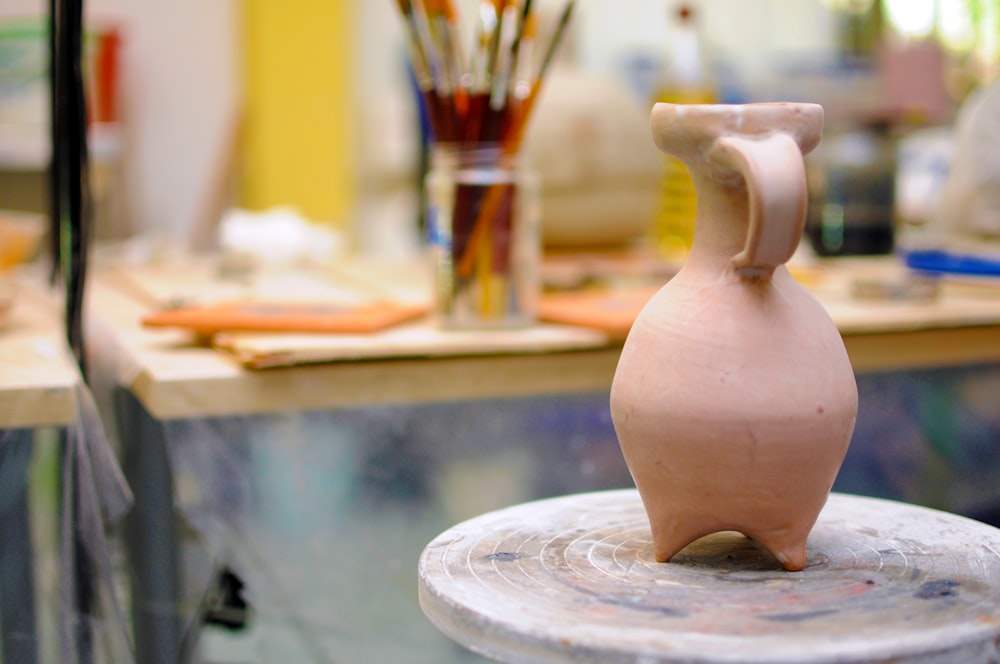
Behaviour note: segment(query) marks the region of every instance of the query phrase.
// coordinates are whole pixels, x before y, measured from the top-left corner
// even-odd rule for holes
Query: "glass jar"
[[[535,321],[539,282],[540,241],[539,224],[539,185],[537,176],[521,164],[517,155],[506,153],[498,143],[471,146],[437,145],[433,150],[430,170],[425,179],[427,198],[426,227],[435,262],[436,306],[440,324],[447,328],[510,328],[527,326]]]
[[[809,183],[809,202],[805,233],[814,251],[821,256],[874,255],[892,253],[895,243],[895,200],[896,148],[886,125],[875,124],[839,133],[832,131],[806,160]]]

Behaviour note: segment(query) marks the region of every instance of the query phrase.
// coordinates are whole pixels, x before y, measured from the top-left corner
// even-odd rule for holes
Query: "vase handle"
[[[790,259],[800,242],[805,224],[808,196],[803,152],[798,142],[787,133],[775,133],[762,137],[747,138],[735,136],[725,136],[718,139],[709,156],[713,162],[736,170],[741,174],[748,190],[749,220],[745,248],[731,259],[731,267],[742,276],[755,277],[769,277],[777,267]]]

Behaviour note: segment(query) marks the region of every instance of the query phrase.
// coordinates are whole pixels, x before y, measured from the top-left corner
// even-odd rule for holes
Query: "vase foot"
[[[663,563],[668,562],[690,544],[707,535],[725,531],[737,531],[755,541],[777,559],[785,570],[792,571],[801,571],[807,564],[806,542],[810,528],[790,530],[785,527],[778,531],[762,531],[758,529],[744,528],[732,523],[722,523],[708,524],[704,518],[679,518],[675,515],[667,518],[662,514],[650,519],[654,549],[655,562]]]
[[[775,545],[763,540],[753,537],[762,547],[768,551],[781,563],[782,567],[788,571],[801,571],[807,564],[807,558],[805,542],[780,546]],[[699,536],[678,539],[663,543],[654,543],[654,556],[657,563],[667,563],[688,545],[703,536]]]
[[[806,535],[799,537],[774,538],[754,537],[755,540],[774,555],[787,571],[801,571],[807,565],[806,542]]]
[[[660,515],[655,518],[650,518],[654,548],[654,557],[657,563],[668,562],[683,549],[696,540],[706,535],[723,530],[723,528],[706,530],[704,522],[697,520],[689,520],[671,516]],[[692,525],[685,527],[681,526],[687,521],[693,521]]]

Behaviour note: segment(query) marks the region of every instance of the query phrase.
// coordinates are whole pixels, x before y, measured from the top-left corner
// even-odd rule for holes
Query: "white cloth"
[[[953,165],[942,194],[935,221],[941,230],[959,235],[973,235],[1000,238],[1000,78],[970,95],[956,120],[955,148]]]

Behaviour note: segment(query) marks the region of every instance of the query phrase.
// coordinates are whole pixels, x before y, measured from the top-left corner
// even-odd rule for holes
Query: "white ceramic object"
[[[541,234],[545,247],[573,249],[628,244],[649,234],[659,200],[661,155],[648,141],[647,112],[624,84],[612,78],[584,72],[568,67],[557,67],[551,73],[530,123],[525,143],[527,164],[541,175]]]

